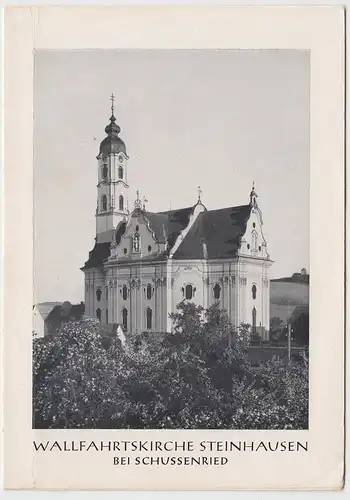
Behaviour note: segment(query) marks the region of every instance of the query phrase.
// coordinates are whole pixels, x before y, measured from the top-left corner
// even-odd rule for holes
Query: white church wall
[[[171,308],[173,312],[176,312],[176,307],[181,301],[186,300],[186,286],[192,287],[191,298],[191,302],[206,308],[206,303],[205,299],[206,295],[206,286],[203,280],[204,276],[203,267],[203,263],[200,261],[172,261],[172,274],[173,282],[172,287]]]
[[[113,265],[113,261],[109,261],[107,279],[109,282],[109,299],[108,303],[110,322],[123,324],[123,309],[127,310],[127,331],[165,331],[166,291],[166,286],[165,263],[145,263],[142,265],[136,265],[131,262],[125,262],[125,265]],[[151,328],[147,328],[147,309],[151,309]]]
[[[146,257],[153,257],[157,255],[159,251],[164,249],[164,245],[160,245],[156,240],[151,231],[147,221],[141,216],[139,217],[131,217],[127,225],[125,232],[121,238],[120,242],[116,248],[112,252],[112,257],[119,260],[131,260],[129,259],[137,260]],[[137,232],[138,236],[138,248],[134,242],[134,237]]]

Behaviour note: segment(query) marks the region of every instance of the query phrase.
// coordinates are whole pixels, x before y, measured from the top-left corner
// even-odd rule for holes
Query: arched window
[[[133,237],[133,251],[135,252],[139,252],[140,250],[140,237],[139,233],[136,232]]]
[[[256,299],[257,289],[256,285],[254,284],[253,283],[252,290],[252,298],[255,299]]]
[[[108,309],[106,309],[106,324],[108,324]]]
[[[126,308],[123,308],[122,313],[122,322],[124,330],[127,330],[128,326],[128,312]]]
[[[255,334],[256,332],[256,320],[257,312],[255,306],[252,311],[252,333]]]
[[[108,175],[108,168],[106,164],[104,166],[103,164],[102,171],[102,177],[105,181],[107,179]]]
[[[101,300],[102,293],[101,289],[97,289],[96,292],[96,298],[99,303]]]
[[[97,317],[100,322],[101,320],[101,310],[99,307],[96,311],[96,317]]]
[[[102,210],[105,211],[107,210],[107,197],[108,196],[104,195],[102,197]]]
[[[146,327],[148,330],[152,329],[152,310],[151,308],[147,308],[146,313]]]
[[[150,284],[148,284],[146,290],[146,296],[148,300],[150,300],[152,296],[152,285]]]
[[[213,288],[214,295],[214,299],[219,300],[220,298],[221,292],[221,288],[219,284],[215,284],[215,286]]]
[[[128,290],[126,285],[123,285],[122,290],[122,296],[123,300],[127,300]]]
[[[119,179],[123,179],[123,167],[121,166],[119,166],[118,171],[118,175]]]
[[[108,286],[105,287],[105,292],[106,300],[108,300]]]
[[[185,291],[185,297],[187,300],[191,300],[193,296],[193,286],[189,284],[187,286],[186,284]]]
[[[124,210],[124,199],[122,195],[120,195],[119,198],[119,210]]]

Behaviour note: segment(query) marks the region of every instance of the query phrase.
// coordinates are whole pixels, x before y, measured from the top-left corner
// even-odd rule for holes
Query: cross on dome
[[[200,186],[198,186],[198,203],[201,203],[201,196],[203,193]]]
[[[111,105],[112,117],[114,114],[114,105],[115,97],[113,92],[111,95]]]

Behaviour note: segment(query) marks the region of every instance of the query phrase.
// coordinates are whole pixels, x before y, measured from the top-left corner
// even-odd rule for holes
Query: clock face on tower
[[[121,155],[119,155],[119,159],[118,157],[120,163],[124,162],[123,161],[123,156]]]

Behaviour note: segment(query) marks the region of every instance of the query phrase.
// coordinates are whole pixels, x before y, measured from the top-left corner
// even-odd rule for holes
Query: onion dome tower
[[[100,243],[111,241],[113,232],[117,227],[119,223],[125,220],[128,214],[128,191],[129,187],[127,183],[127,168],[128,158],[125,144],[119,136],[121,130],[114,115],[114,94],[111,95],[111,112],[110,123],[104,128],[107,135],[100,144],[99,153],[97,157],[98,163],[97,204],[96,213],[96,241]]]

